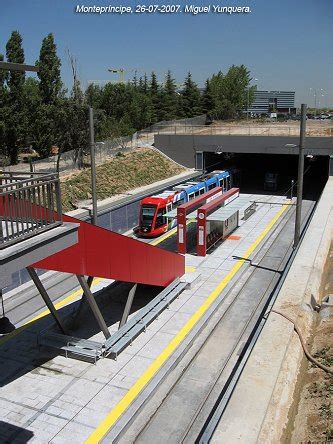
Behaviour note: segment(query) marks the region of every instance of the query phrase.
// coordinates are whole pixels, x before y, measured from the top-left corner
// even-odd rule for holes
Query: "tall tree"
[[[211,88],[215,103],[214,112],[217,118],[224,119],[233,119],[242,115],[247,105],[247,100],[249,96],[249,105],[253,99],[253,88],[248,87],[251,79],[250,73],[244,65],[237,66],[232,65],[224,76],[221,72],[211,78]]]
[[[136,71],[135,69],[134,74],[132,81],[132,84],[136,90],[138,86],[137,69]]]
[[[92,83],[90,83],[87,88],[85,92],[85,98],[88,104],[94,108],[95,109],[101,108],[101,104],[102,88],[99,86]]]
[[[148,88],[149,90],[148,82],[148,78],[146,72],[144,75],[142,87],[142,91],[140,91],[144,94],[148,94]]]
[[[71,96],[75,103],[83,103],[84,97],[81,87],[81,84],[79,78],[77,74],[77,61],[76,57],[72,54],[70,53],[69,49],[67,50],[70,63],[72,72],[73,84],[71,92]]]
[[[196,83],[192,80],[192,76],[190,71],[185,79],[184,88],[181,94],[182,96],[182,101],[183,113],[185,117],[191,117],[202,114],[201,102],[201,98],[199,89]]]
[[[8,72],[4,71],[5,70],[0,70],[0,154],[5,154],[5,127],[6,129],[5,122],[6,111],[7,99],[8,99],[7,94],[7,90],[5,82],[8,75]],[[0,61],[4,61],[4,57],[3,54],[0,54]]]
[[[163,120],[172,120],[177,118],[178,109],[177,108],[177,98],[176,85],[175,81],[172,77],[170,69],[168,71],[166,76],[166,80],[164,85],[163,108]]]
[[[23,95],[23,90],[25,78],[25,72],[17,71],[10,71],[8,77],[7,83],[8,87],[8,111],[6,114],[6,142],[7,148],[10,158],[11,164],[17,164],[19,146],[24,141],[26,126],[25,111]],[[22,45],[22,38],[18,31],[13,31],[6,45],[6,57],[8,62],[19,63],[24,63],[24,51]]]
[[[160,86],[157,81],[157,77],[155,72],[152,72],[149,87],[149,93],[152,104],[152,123],[160,122],[163,118],[163,103],[162,92]]]
[[[214,108],[214,100],[211,87],[211,83],[209,79],[207,79],[205,84],[205,88],[204,92],[202,96],[202,111],[206,114],[211,114]]]
[[[41,105],[41,101],[39,88],[39,84],[38,80],[32,77],[28,77],[25,82],[23,90],[25,107],[27,112],[26,111],[27,131],[27,143],[33,145],[38,148],[36,136],[36,129],[38,125],[39,110]]]
[[[58,97],[60,91],[62,86],[60,70],[61,66],[61,62],[56,52],[56,43],[55,45],[53,34],[51,33],[43,39],[39,59],[36,63],[39,68],[38,76],[40,80],[40,91],[43,103],[46,104],[54,103]]]

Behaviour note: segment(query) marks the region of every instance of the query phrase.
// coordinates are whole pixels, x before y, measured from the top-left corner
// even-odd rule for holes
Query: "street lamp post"
[[[306,104],[301,104],[301,112],[300,135],[299,149],[298,166],[298,177],[297,190],[296,213],[295,225],[294,240],[294,248],[296,248],[299,242],[300,238],[301,217],[302,205],[303,186],[304,164],[304,154],[306,131]]]
[[[249,117],[249,104],[250,88],[250,84],[247,89],[247,114],[246,112],[247,116],[247,121]],[[257,81],[259,80],[256,78],[254,78],[255,83]]]
[[[317,104],[318,90],[315,88],[310,88],[310,91],[313,91],[314,97],[314,106],[315,110],[314,114],[316,117],[317,113]],[[320,88],[319,91],[322,97],[323,95],[324,97],[325,92],[323,88]]]
[[[302,203],[303,187],[304,165],[304,153],[306,133],[306,104],[302,104],[301,107],[300,137],[299,145],[291,144],[287,144],[284,146],[291,148],[299,147],[298,168],[297,193],[296,208],[295,226],[294,235],[294,239],[293,248],[296,248],[299,242],[300,238],[301,217]],[[294,185],[292,180],[292,189]]]
[[[93,112],[93,108],[89,106],[89,121],[90,143],[90,147],[91,169],[91,176],[92,198],[92,221],[93,225],[97,225],[97,202],[96,179],[96,174],[95,151],[94,129]]]

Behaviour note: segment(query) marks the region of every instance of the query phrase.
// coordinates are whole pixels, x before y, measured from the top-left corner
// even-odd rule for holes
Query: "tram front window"
[[[141,222],[143,226],[147,226],[151,227],[155,213],[156,209],[156,206],[142,206],[141,215]]]

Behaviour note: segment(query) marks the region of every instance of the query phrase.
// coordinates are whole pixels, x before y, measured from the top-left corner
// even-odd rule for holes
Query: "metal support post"
[[[290,198],[292,201],[293,197],[293,192],[294,184],[294,180],[292,180],[291,183],[291,196]]]
[[[246,112],[247,116],[247,122],[249,118],[249,102],[250,88],[248,85],[247,92],[247,114]]]
[[[296,248],[299,242],[300,236],[301,217],[302,205],[303,186],[304,164],[304,154],[306,131],[306,104],[301,104],[301,113],[300,136],[299,148],[298,169],[297,197],[296,208],[295,230],[294,237],[294,242],[293,247]]]
[[[89,276],[87,279],[87,284],[89,287],[90,289],[93,282],[94,277],[93,276]]]
[[[92,199],[92,223],[97,226],[97,202],[96,179],[96,175],[95,152],[95,147],[94,132],[93,109],[92,107],[89,107],[89,122],[90,142],[90,146],[91,168],[91,177]]]
[[[125,325],[128,319],[132,305],[135,294],[137,288],[137,284],[135,284],[131,289],[128,294],[128,295],[122,318],[119,325],[119,329],[124,325]]]
[[[93,108],[89,106],[89,122],[90,144],[91,171],[91,179],[92,201],[92,221],[91,221],[93,225],[97,226],[98,217],[97,202],[96,170],[95,157],[95,148],[94,129],[94,125]],[[87,284],[90,289],[94,278],[93,276],[89,276],[87,280]],[[86,299],[84,294],[82,301]]]
[[[107,339],[111,336],[107,326],[103,317],[100,311],[92,293],[84,276],[81,275],[77,275],[77,278],[81,286],[87,301],[93,313],[98,324],[106,339]]]
[[[32,280],[36,286],[45,303],[50,311],[56,322],[58,326],[63,333],[66,333],[63,323],[49,296],[34,268],[30,267],[26,268]]]

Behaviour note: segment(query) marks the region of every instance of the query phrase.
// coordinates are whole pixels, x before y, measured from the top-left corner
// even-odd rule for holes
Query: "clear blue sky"
[[[66,53],[67,47],[78,60],[78,71],[82,84],[86,86],[88,80],[105,80],[116,77],[107,72],[107,67],[121,67],[149,72],[155,70],[161,80],[167,69],[171,69],[178,82],[182,81],[189,69],[197,82],[202,85],[207,77],[219,70],[226,71],[231,64],[245,64],[257,79],[258,89],[295,90],[297,104],[304,102],[313,105],[314,101],[313,94],[309,94],[309,88],[325,89],[325,97],[317,96],[321,106],[333,106],[332,76],[333,72],[333,0],[211,0],[193,1],[193,5],[249,5],[252,13],[243,15],[208,14],[193,16],[185,13],[176,15],[148,14],[111,15],[75,14],[74,9],[77,4],[92,5],[133,5],[141,2],[128,0],[83,1],[63,0],[1,0],[0,17],[0,52],[5,52],[5,46],[12,30],[18,30],[23,36],[26,63],[34,63],[38,57],[42,39],[50,32],[54,34],[62,64],[62,74],[65,85],[71,87],[70,67]],[[191,0],[176,0],[180,5],[191,4]],[[159,0],[151,3],[167,4],[171,1]]]

